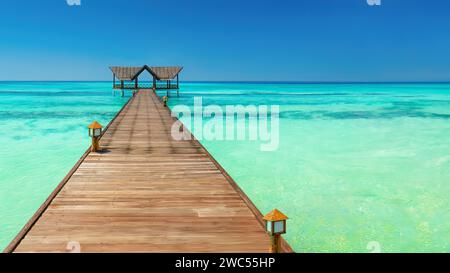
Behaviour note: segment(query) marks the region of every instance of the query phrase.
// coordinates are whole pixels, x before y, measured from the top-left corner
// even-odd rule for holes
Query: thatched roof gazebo
[[[150,88],[155,90],[162,89],[176,89],[178,95],[179,85],[179,73],[182,71],[183,67],[176,66],[172,67],[152,67],[145,65],[141,67],[128,67],[114,66],[110,67],[113,74],[113,89],[143,89]],[[152,75],[153,79],[152,85],[139,83],[139,77],[143,71],[148,71]],[[116,79],[120,80],[120,84],[116,84]]]

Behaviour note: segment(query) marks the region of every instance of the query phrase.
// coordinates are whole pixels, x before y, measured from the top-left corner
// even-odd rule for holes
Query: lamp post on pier
[[[92,145],[91,150],[92,152],[96,152],[100,150],[99,141],[100,137],[102,134],[102,132],[103,126],[96,121],[93,122],[93,123],[88,126],[89,131],[89,135],[92,139]]]
[[[167,107],[167,104],[169,100],[168,96],[164,96],[162,99],[163,103],[163,106],[166,107]]]
[[[271,238],[271,242],[270,253],[280,253],[281,249],[280,242],[281,244],[281,234],[286,234],[286,221],[288,217],[275,208],[274,210],[269,213],[263,218],[266,222],[266,229]]]

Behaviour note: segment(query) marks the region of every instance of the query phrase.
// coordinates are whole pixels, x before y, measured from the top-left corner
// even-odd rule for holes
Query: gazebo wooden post
[[[135,89],[138,89],[138,77],[136,77],[135,82]]]
[[[178,73],[176,79],[177,77],[177,97],[179,97],[179,75]]]
[[[116,84],[116,78],[114,72],[113,74],[113,90],[115,88]]]

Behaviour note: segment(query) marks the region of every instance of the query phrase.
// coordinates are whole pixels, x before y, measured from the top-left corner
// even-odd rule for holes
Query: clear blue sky
[[[112,80],[108,65],[181,65],[185,67],[182,76],[182,80],[212,80],[319,81],[450,81],[450,0],[381,0],[381,6],[369,6],[365,0],[131,0],[81,0],[81,6],[69,6],[65,0],[36,0],[32,1],[0,0],[2,11],[0,18],[0,80]]]

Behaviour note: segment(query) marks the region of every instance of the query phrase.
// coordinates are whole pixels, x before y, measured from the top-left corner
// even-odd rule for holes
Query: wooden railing
[[[153,88],[153,85],[150,83],[139,83],[136,88],[136,84],[134,83],[128,83],[126,84],[122,84],[124,85],[118,84],[114,84],[113,87],[115,89],[149,89]]]
[[[171,84],[167,85],[166,83],[159,83],[161,84],[156,84],[156,89],[177,89],[179,88],[177,84]]]
[[[125,84],[115,84],[113,85],[113,89],[128,89],[132,90],[137,89],[149,89],[153,88],[153,84],[149,83],[139,83],[136,88],[136,84],[132,83],[127,83]],[[156,84],[156,89],[179,89],[179,86],[176,84],[168,84],[170,85],[164,84]]]

